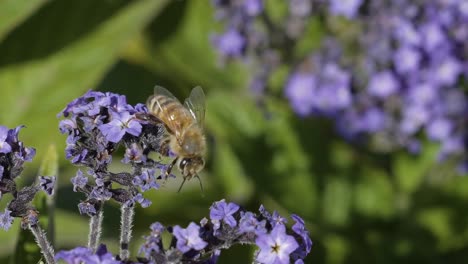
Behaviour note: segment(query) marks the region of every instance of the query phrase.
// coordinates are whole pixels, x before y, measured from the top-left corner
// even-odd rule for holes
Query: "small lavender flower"
[[[77,247],[73,249],[66,251],[62,251],[58,252],[55,256],[56,261],[60,260],[64,260],[66,263],[73,264],[85,263],[90,264],[118,264],[123,263],[116,260],[114,256],[111,253],[107,252],[107,249],[105,245],[101,245],[98,249],[94,255],[91,249],[84,247]]]
[[[95,215],[97,212],[95,207],[94,204],[93,204],[89,202],[82,202],[78,204],[79,211],[81,215],[85,214],[91,216]]]
[[[177,239],[177,247],[181,252],[185,253],[192,249],[197,250],[201,250],[207,246],[207,242],[202,240],[199,235],[199,231],[200,227],[196,224],[192,222],[185,230],[179,226],[175,226],[173,230],[174,237]]]
[[[129,112],[124,112],[120,113],[116,112],[112,112],[111,116],[112,120],[108,123],[100,125],[99,128],[102,133],[108,141],[116,143],[120,141],[125,134],[128,133],[132,135],[137,136],[141,133],[142,127],[140,123],[135,120],[135,116],[130,114]]]
[[[133,183],[136,187],[140,187],[143,192],[148,190],[151,189],[159,189],[159,185],[156,181],[155,172],[155,170],[151,169],[143,169],[143,170],[142,174],[137,176],[133,179]]]
[[[47,193],[49,195],[53,195],[54,193],[54,188],[56,180],[56,177],[54,176],[49,177],[45,176],[39,176],[40,184],[41,189]]]
[[[12,149],[9,143],[7,142],[6,141],[8,134],[9,129],[3,126],[0,126],[0,153],[7,153],[11,152]]]
[[[255,215],[251,212],[244,212],[246,213],[241,213],[241,218],[239,222],[239,232],[240,234],[249,233],[254,233],[257,235],[264,233],[267,233],[266,224],[266,220],[263,220],[259,221]]]
[[[73,191],[76,192],[77,192],[78,188],[83,189],[86,185],[88,181],[88,178],[84,176],[83,177],[83,172],[79,169],[77,172],[75,177],[71,178],[71,181],[73,185]]]
[[[294,238],[294,237],[286,234],[286,230],[284,225],[278,225],[273,228],[270,234],[263,234],[258,236],[255,243],[259,246],[260,250],[256,259],[260,263],[266,264],[281,263],[285,264],[290,263],[290,254],[298,248],[298,244]]]
[[[235,213],[239,210],[239,206],[237,204],[231,203],[226,203],[224,199],[223,200],[216,202],[211,206],[210,211],[210,218],[213,220],[222,221],[228,225],[232,227],[235,227],[237,223],[233,215]]]
[[[0,213],[0,228],[1,228],[7,231],[8,230],[9,230],[12,224],[14,219],[11,215],[11,211],[7,209],[2,213]]]

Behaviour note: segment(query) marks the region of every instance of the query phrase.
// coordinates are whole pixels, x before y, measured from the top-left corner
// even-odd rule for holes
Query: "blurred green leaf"
[[[0,2],[0,42],[4,39],[6,35],[25,19],[47,1],[45,0],[36,0],[32,1],[28,0],[4,0]]]
[[[328,182],[326,183],[323,200],[323,216],[326,222],[332,225],[341,226],[345,226],[348,222],[350,218],[350,214],[352,205],[352,187],[350,183],[344,178],[330,178]]]
[[[225,190],[226,198],[232,200],[240,202],[244,201],[250,197],[255,188],[252,182],[247,178],[242,165],[231,148],[230,145],[223,142],[218,141],[216,145],[216,152],[214,156],[214,176],[219,178]]]
[[[64,146],[64,139],[58,136],[56,114],[65,107],[63,101],[70,101],[81,94],[86,90],[94,87],[101,78],[117,59],[120,52],[131,38],[135,36],[163,7],[166,1],[136,1],[99,26],[96,30],[64,49],[43,60],[24,63],[0,69],[0,87],[4,88],[0,105],[0,123],[10,126],[15,126],[21,123],[27,124],[28,128],[23,131],[22,139],[38,148],[38,157],[43,155],[42,149],[52,142],[60,143],[56,146]],[[38,117],[37,113],[42,113]]]
[[[388,176],[382,170],[372,169],[373,170],[366,171],[362,173],[358,183],[354,186],[354,198],[356,210],[360,213],[368,217],[374,217],[387,218],[391,216],[395,213],[394,198],[392,184],[390,181]]]
[[[436,144],[428,143],[424,145],[420,154],[416,155],[412,155],[405,152],[401,152],[396,155],[394,161],[393,165],[394,173],[400,188],[407,193],[412,193],[419,187],[427,173],[428,173],[436,160],[437,152],[439,148]]]
[[[133,44],[133,48],[124,55],[129,61],[143,65],[160,76],[169,77],[168,83],[157,83],[161,85],[172,85],[168,87],[176,96],[187,95],[189,90],[196,85],[201,85],[209,96],[211,90],[218,89],[234,90],[245,87],[244,72],[243,67],[235,63],[229,64],[224,67],[220,67],[216,63],[216,55],[213,47],[210,41],[209,35],[214,31],[215,26],[212,19],[213,15],[210,3],[207,1],[185,1],[183,21],[177,20],[177,28],[170,27],[174,31],[164,43],[155,43],[151,41],[159,38],[152,35],[154,31],[147,31],[146,36]],[[172,12],[174,17],[182,11],[175,9]],[[181,89],[186,90],[182,94]],[[177,76],[176,78],[170,77]]]
[[[42,176],[56,177],[56,181],[54,187],[54,191],[53,195],[46,195],[47,206],[46,215],[41,210],[41,215],[47,218],[47,237],[53,247],[55,244],[55,209],[56,193],[59,179],[58,174],[58,159],[57,150],[55,145],[50,145],[45,155],[39,168],[39,175]],[[44,227],[46,223],[42,223]]]

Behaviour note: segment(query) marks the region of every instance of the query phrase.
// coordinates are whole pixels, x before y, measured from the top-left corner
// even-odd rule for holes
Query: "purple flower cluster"
[[[405,148],[414,153],[420,151],[421,133],[431,140],[441,143],[440,158],[467,156],[467,120],[468,99],[462,88],[468,81],[468,5],[463,1],[419,1],[399,0],[395,1],[331,0],[289,0],[289,11],[282,21],[272,20],[267,11],[262,8],[253,16],[248,17],[245,6],[257,1],[215,1],[216,17],[226,23],[225,37],[237,35],[242,41],[216,41],[215,46],[223,57],[240,58],[249,63],[254,62],[252,84],[255,93],[264,89],[273,71],[281,65],[293,66],[285,84],[284,93],[294,111],[301,117],[324,116],[333,120],[338,130],[346,139],[368,143],[374,150],[389,151]],[[321,46],[306,56],[294,51],[304,37],[305,28],[310,20],[319,21],[324,29]],[[235,53],[226,53],[227,46],[235,43],[244,43]]]
[[[91,249],[84,247],[78,247],[68,251],[62,251],[58,252],[55,256],[56,261],[61,260],[65,261],[66,263],[73,264],[79,263],[96,264],[119,264],[123,262],[117,260],[112,254],[107,251],[107,247],[105,245],[101,245],[94,254]]]
[[[259,214],[242,210],[239,205],[221,200],[212,205],[210,211],[210,219],[205,218],[200,221],[200,225],[191,222],[186,229],[179,226],[165,228],[161,223],[155,223],[151,225],[151,234],[145,237],[145,242],[140,249],[140,253],[147,259],[156,263],[178,263],[182,262],[197,263],[216,263],[222,249],[228,248],[235,244],[253,244],[259,246],[255,256],[256,262],[265,264],[282,263],[301,263],[311,250],[312,242],[306,229],[304,221],[297,215],[290,216],[295,221],[291,229],[285,226],[287,220],[275,212],[271,214],[261,206]],[[174,235],[169,248],[165,249],[162,242],[162,234],[166,229]]]
[[[66,118],[60,121],[59,130],[67,135],[66,157],[74,164],[88,168],[85,172],[78,170],[76,176],[71,179],[73,190],[85,193],[88,198],[77,206],[82,214],[94,215],[103,202],[112,199],[132,207],[134,203],[139,203],[144,207],[150,206],[151,202],[143,197],[142,192],[159,188],[157,171],[164,171],[166,166],[147,157],[150,152],[158,152],[164,131],[162,125],[150,123],[137,116],[148,114],[145,106],[141,104],[134,106],[127,104],[125,96],[112,93],[105,93],[93,91],[88,91],[87,93],[69,103],[61,113]],[[109,171],[108,167],[112,160],[113,155],[120,145],[125,146],[125,154],[122,163],[131,165],[132,171],[115,173]],[[119,188],[114,187],[113,183],[120,184]]]
[[[22,172],[24,168],[24,162],[32,160],[35,154],[35,149],[24,146],[23,142],[19,140],[18,136],[19,132],[23,126],[19,126],[13,129],[9,129],[0,125],[0,199],[4,199],[6,194],[11,194],[13,198],[7,205],[4,212],[0,213],[0,228],[7,230],[11,227],[15,217],[22,218],[22,227],[26,228],[30,225],[36,225],[38,221],[38,212],[31,203],[38,191],[42,190],[51,196],[53,193],[56,176],[49,177],[43,176],[39,176],[39,182],[22,188],[18,187],[15,181]]]

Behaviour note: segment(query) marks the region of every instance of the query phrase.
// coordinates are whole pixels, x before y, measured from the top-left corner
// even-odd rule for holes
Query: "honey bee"
[[[202,191],[203,187],[198,174],[204,167],[205,164],[204,157],[206,149],[206,142],[204,133],[205,103],[205,96],[203,90],[200,86],[193,88],[190,95],[185,101],[183,105],[174,95],[166,89],[160,86],[156,86],[154,90],[154,94],[147,99],[146,104],[150,114],[164,124],[168,132],[161,146],[160,153],[165,156],[169,156],[171,151],[176,157],[169,166],[166,173],[166,177],[170,174],[173,167],[178,167],[183,177],[183,181],[179,188],[179,193],[186,180],[194,177],[198,178]]]

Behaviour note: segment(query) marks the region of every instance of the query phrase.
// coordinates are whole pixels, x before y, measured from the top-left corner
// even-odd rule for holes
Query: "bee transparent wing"
[[[179,125],[170,113],[167,113],[167,109],[163,105],[168,100],[172,100],[176,103],[181,105],[180,101],[169,91],[165,88],[161,86],[154,86],[154,94],[149,97],[146,103],[148,109],[150,113],[163,122],[171,133],[175,133],[176,137],[178,137],[179,130],[178,127]]]
[[[205,95],[202,88],[200,86],[196,86],[198,87],[193,88],[189,97],[185,100],[184,104],[187,108],[192,116],[197,122],[198,125],[203,129],[204,125],[205,113],[206,108],[205,105]]]

